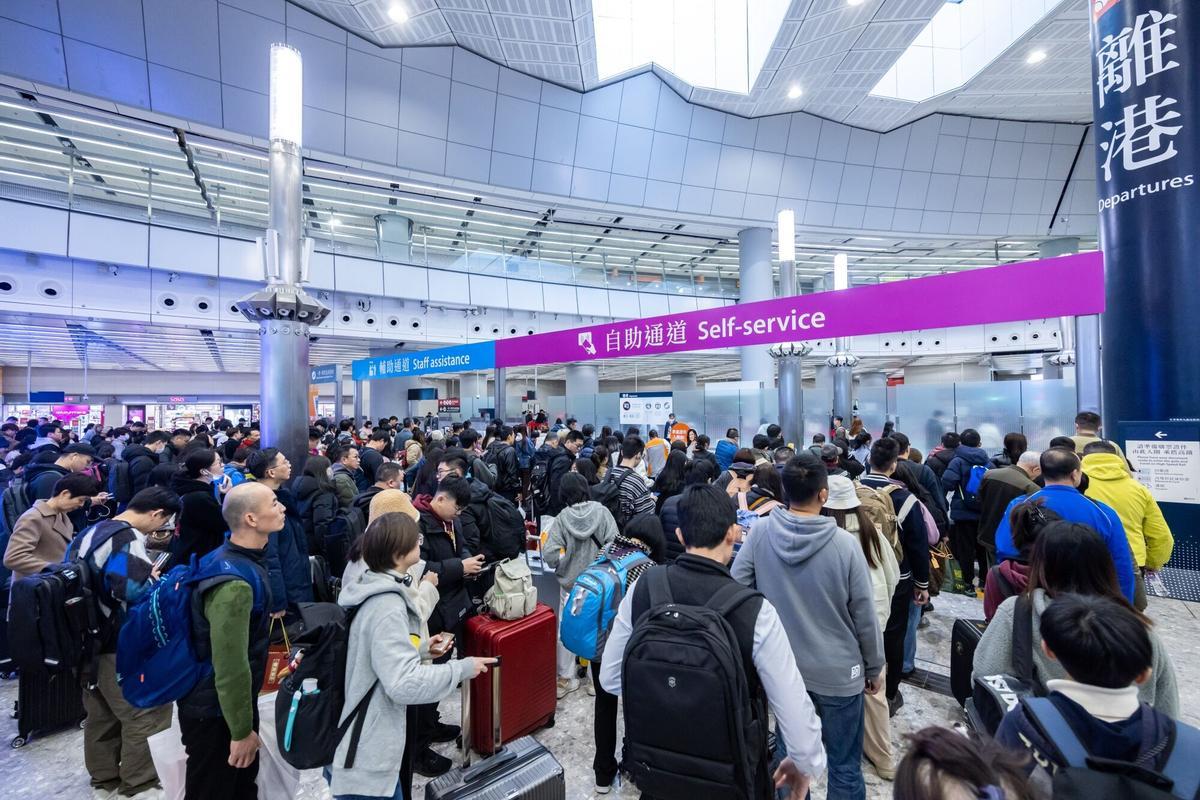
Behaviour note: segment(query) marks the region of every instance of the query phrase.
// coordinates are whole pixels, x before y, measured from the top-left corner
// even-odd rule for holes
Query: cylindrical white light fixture
[[[794,211],[789,208],[779,210],[777,218],[778,252],[780,262],[795,262],[795,218]]]
[[[834,290],[842,290],[848,288],[849,283],[848,272],[848,256],[844,253],[837,253],[834,258]]]
[[[303,84],[301,52],[288,45],[276,43],[270,48],[269,119],[269,135],[271,140],[283,140],[301,147],[302,141]]]

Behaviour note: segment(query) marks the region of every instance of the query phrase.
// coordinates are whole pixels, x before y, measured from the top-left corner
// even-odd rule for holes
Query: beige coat
[[[64,514],[57,514],[50,509],[46,500],[38,500],[17,520],[4,555],[4,565],[13,572],[13,581],[39,572],[49,564],[61,562],[75,533],[70,519]]]

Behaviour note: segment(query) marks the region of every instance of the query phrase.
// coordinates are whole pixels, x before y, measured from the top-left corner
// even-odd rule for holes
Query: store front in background
[[[82,402],[64,402],[60,403],[26,403],[4,404],[4,418],[11,416],[17,417],[19,424],[24,425],[29,419],[39,419],[43,417],[57,420],[78,433],[82,433],[88,424],[102,425],[109,424],[104,418],[104,405]]]

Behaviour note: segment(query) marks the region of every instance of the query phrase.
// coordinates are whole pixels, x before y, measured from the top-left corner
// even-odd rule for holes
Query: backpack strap
[[[705,603],[705,607],[710,608],[723,618],[727,618],[733,611],[743,603],[758,596],[758,592],[735,581],[732,581],[719,590]]]
[[[1062,714],[1049,698],[1025,697],[1019,701],[1036,726],[1058,751],[1069,767],[1078,768],[1087,768],[1088,751]]]
[[[908,498],[904,502],[896,514],[897,520],[897,526],[902,525],[908,515],[915,506],[918,500],[915,494],[910,493]]]
[[[1036,680],[1034,672],[1033,657],[1032,617],[1033,613],[1032,602],[1027,594],[1017,595],[1013,618],[1012,643],[1012,657],[1014,669],[1016,676],[1027,683],[1035,684]]]
[[[1171,750],[1166,762],[1162,769],[1162,774],[1173,781],[1173,795],[1182,798],[1194,798],[1200,791],[1200,758],[1195,757],[1200,751],[1200,730],[1177,720],[1174,724],[1174,735]]]
[[[669,585],[668,568],[652,570],[645,575],[649,596],[649,608],[653,608],[674,603],[674,599]]]

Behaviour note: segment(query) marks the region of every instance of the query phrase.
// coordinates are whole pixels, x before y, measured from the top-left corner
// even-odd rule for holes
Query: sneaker
[[[886,781],[893,781],[895,777],[896,771],[895,767],[889,764],[883,765],[873,764],[876,772],[880,778]]]
[[[612,789],[612,784],[606,785],[596,784],[594,787],[594,793],[597,795],[606,795],[610,793]]]
[[[557,698],[562,699],[579,688],[580,683],[578,678],[564,678],[560,677],[557,681]]]
[[[455,741],[460,736],[461,732],[460,726],[443,723],[438,723],[433,730],[431,741],[435,743],[446,743]]]
[[[165,796],[164,790],[160,787],[153,787],[155,788],[146,789],[132,796],[118,794],[114,796],[114,800],[124,800],[125,797],[129,800],[164,800]]]
[[[923,613],[926,614],[932,613],[934,610],[934,606],[931,602],[927,602],[923,607]]]
[[[903,706],[905,702],[903,696],[898,689],[894,698],[888,698],[889,713],[889,717],[894,717]]]
[[[585,684],[586,692],[589,697],[596,697],[596,691],[594,683],[590,680],[587,680]]]
[[[427,748],[413,760],[413,769],[416,774],[429,778],[433,778],[443,775],[451,769],[452,763],[450,759],[442,756],[431,749]]]
[[[110,788],[92,787],[92,792],[91,796],[92,800],[113,800],[117,795],[117,788]]]

